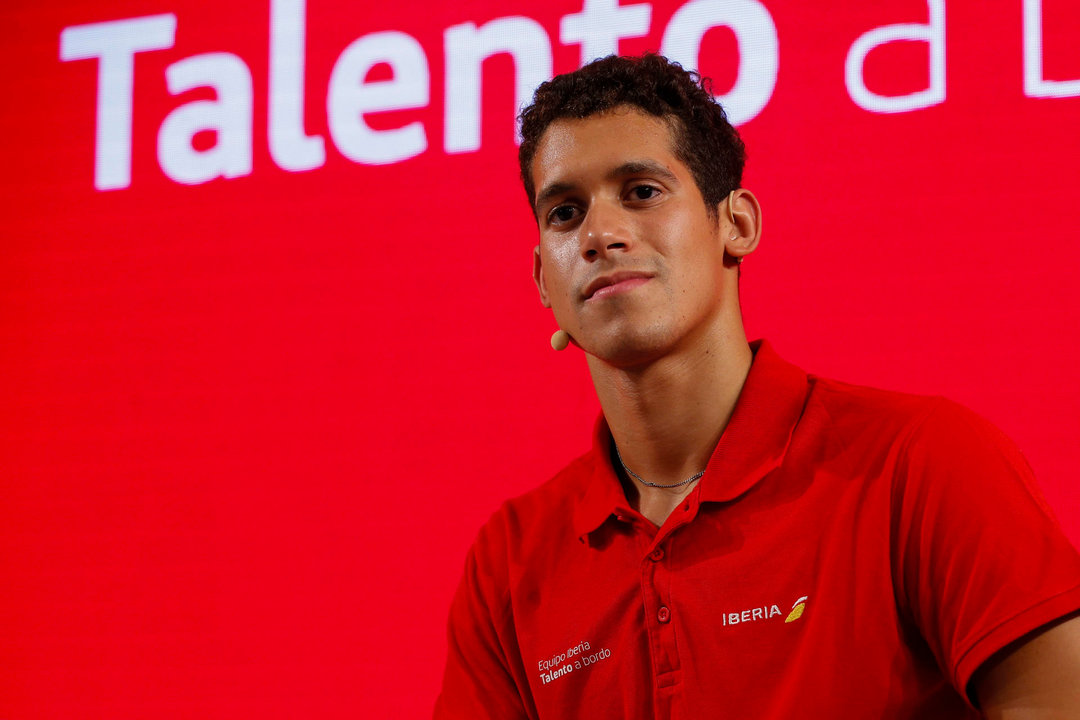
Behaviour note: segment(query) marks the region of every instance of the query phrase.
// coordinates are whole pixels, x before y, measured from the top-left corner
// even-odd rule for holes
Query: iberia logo
[[[765,604],[758,607],[749,608],[736,612],[725,612],[721,614],[722,626],[735,626],[758,621],[766,621],[785,616],[777,604]],[[804,611],[808,596],[803,596],[794,603],[784,622],[790,623],[800,619]]]
[[[800,619],[806,607],[807,596],[803,596],[794,603],[792,608],[785,621],[785,623],[790,623]]]

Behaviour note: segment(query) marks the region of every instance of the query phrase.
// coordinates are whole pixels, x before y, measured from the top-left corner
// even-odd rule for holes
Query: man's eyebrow
[[[537,194],[534,206],[534,210],[538,209],[545,203],[553,197],[564,193],[574,189],[576,186],[568,182],[555,182],[545,187]]]
[[[616,179],[630,175],[645,174],[654,175],[674,184],[678,184],[678,179],[672,172],[662,165],[654,161],[648,160],[630,160],[612,169],[606,176],[610,179]],[[537,194],[535,202],[535,210],[539,208],[553,197],[571,191],[577,187],[571,182],[555,182],[545,187]]]
[[[673,184],[678,184],[678,180],[672,172],[662,165],[654,161],[648,160],[633,160],[624,163],[613,169],[608,175],[609,178],[615,179],[629,175],[644,174],[656,175]]]

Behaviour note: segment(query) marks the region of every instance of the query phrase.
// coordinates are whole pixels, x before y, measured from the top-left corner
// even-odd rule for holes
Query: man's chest
[[[919,658],[918,640],[900,617],[891,580],[888,523],[863,496],[857,503],[840,491],[826,514],[815,504],[793,500],[788,506],[702,506],[691,521],[668,533],[642,525],[641,519],[613,519],[584,543],[574,539],[518,577],[511,593],[518,643],[540,717],[701,717],[712,713],[750,717],[787,717],[810,708],[864,707],[864,712],[883,717],[900,699],[891,697],[899,687],[916,683],[932,694],[944,685],[931,657]]]

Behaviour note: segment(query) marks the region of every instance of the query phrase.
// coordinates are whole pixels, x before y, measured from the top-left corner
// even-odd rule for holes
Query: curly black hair
[[[539,86],[530,105],[519,114],[522,139],[519,152],[521,178],[531,206],[535,205],[535,190],[531,175],[531,164],[542,136],[551,123],[562,118],[584,118],[622,106],[630,106],[666,120],[672,128],[673,152],[689,169],[711,215],[730,191],[740,187],[745,159],[745,147],[738,133],[712,95],[710,80],[658,54],[647,53],[638,57],[610,56],[596,60],[573,72],[559,75]]]

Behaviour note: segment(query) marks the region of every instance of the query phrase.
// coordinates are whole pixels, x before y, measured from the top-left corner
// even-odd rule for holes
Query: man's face
[[[709,212],[689,170],[673,153],[670,127],[665,121],[631,108],[621,108],[582,119],[563,119],[552,123],[541,138],[532,166],[540,240],[534,263],[534,276],[544,305],[551,308],[559,324],[588,353],[617,366],[630,366],[652,361],[699,341],[720,328],[725,284],[736,283],[737,271],[724,269],[724,243],[721,234],[728,224]]]

